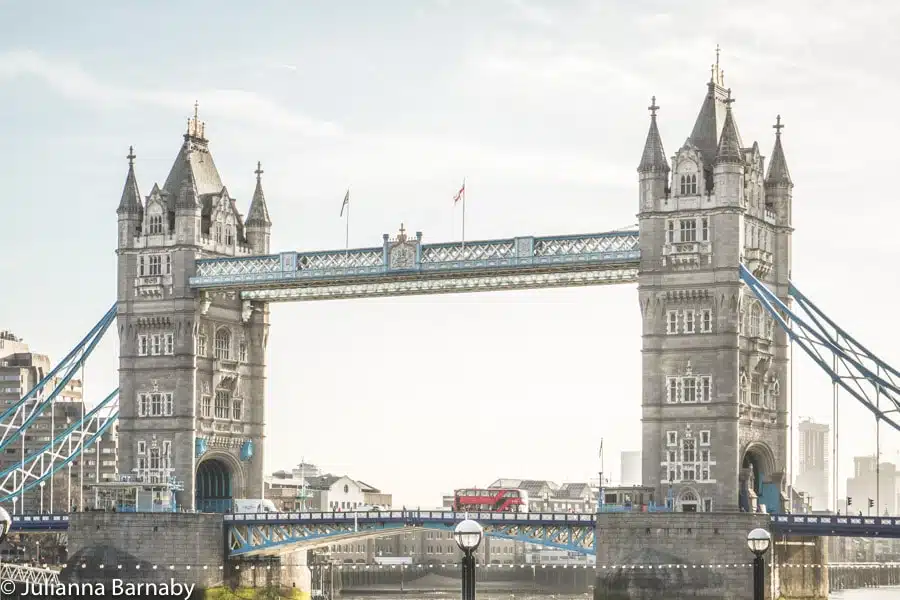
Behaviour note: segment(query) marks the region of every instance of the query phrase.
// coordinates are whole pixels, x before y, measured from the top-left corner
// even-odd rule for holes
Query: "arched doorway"
[[[679,508],[680,512],[699,512],[699,499],[695,491],[691,489],[685,489],[681,494],[679,498]]]
[[[233,479],[230,467],[223,461],[212,457],[200,463],[197,471],[195,487],[195,501],[196,509],[202,512],[224,513],[231,510],[233,495]]]
[[[758,442],[752,444],[745,450],[741,463],[739,498],[740,510],[747,512],[757,512],[764,507],[766,512],[779,511],[782,503],[780,484],[774,477],[775,468],[774,457],[767,445]]]

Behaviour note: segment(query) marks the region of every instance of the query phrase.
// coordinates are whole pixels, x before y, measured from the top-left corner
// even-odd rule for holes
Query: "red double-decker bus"
[[[528,508],[528,498],[526,492],[516,489],[488,488],[465,488],[454,491],[453,510],[458,511],[487,512],[526,512]]]

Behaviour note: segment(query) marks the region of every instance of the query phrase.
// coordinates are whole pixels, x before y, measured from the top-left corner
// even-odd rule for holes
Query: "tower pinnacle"
[[[656,98],[654,95],[651,100],[651,104],[648,108],[651,114],[651,122],[640,163],[638,167],[638,172],[652,172],[656,171],[667,173],[669,170],[657,124],[656,113],[660,108],[656,103]]]
[[[122,215],[136,216],[142,219],[143,208],[134,170],[134,160],[136,156],[134,153],[133,146],[130,146],[128,155],[126,156],[129,166],[124,187],[119,206],[116,213]]]
[[[781,121],[781,116],[777,115],[775,124],[773,127],[776,131],[776,137],[775,144],[765,181],[765,185],[770,185],[783,184],[793,186],[787,165],[781,140],[781,129],[785,128]]]
[[[271,226],[271,222],[261,182],[261,176],[263,172],[261,165],[261,161],[258,161],[257,168],[254,172],[257,177],[256,187],[251,202],[246,221],[247,227],[258,227],[267,228]]]
[[[743,157],[741,149],[741,140],[735,123],[731,106],[735,101],[731,96],[731,90],[727,89],[727,98],[723,101],[726,107],[726,113],[721,135],[716,155],[716,163],[739,163],[743,162]]]

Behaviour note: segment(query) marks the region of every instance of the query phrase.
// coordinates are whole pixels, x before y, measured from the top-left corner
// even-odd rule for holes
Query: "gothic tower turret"
[[[128,247],[140,233],[143,219],[143,207],[134,169],[134,161],[136,157],[131,146],[128,155],[129,166],[125,184],[117,211],[119,227],[119,240],[118,245],[120,249]]]
[[[256,186],[252,199],[245,225],[248,245],[255,254],[269,254],[271,223],[261,182],[261,176],[263,172],[259,161],[255,173],[257,177]]]
[[[747,290],[739,275],[743,264],[785,300],[788,294],[781,275],[790,271],[789,233],[766,203],[783,205],[790,189],[779,139],[764,188],[758,144],[744,147],[736,124],[731,97],[716,59],[704,99],[690,136],[672,159],[672,183],[664,201],[645,204],[639,214],[640,240],[639,299],[642,318],[642,372],[643,484],[655,487],[677,511],[704,511],[780,509],[786,465],[789,358],[785,337]],[[654,171],[640,169],[642,201],[645,187]],[[651,152],[641,166],[655,157],[655,123],[651,123]]]
[[[733,115],[731,106],[734,100],[731,96],[731,90],[728,89],[725,101],[726,113],[717,149],[713,173],[715,194],[721,205],[732,206],[741,206],[743,202],[743,194],[744,160],[741,139]]]
[[[660,107],[656,105],[656,97],[654,96],[648,109],[651,113],[651,122],[638,170],[640,182],[640,211],[654,210],[657,203],[663,201],[667,195],[668,177],[670,169],[666,159],[660,134],[658,130],[656,112]]]
[[[780,225],[790,227],[792,222],[792,191],[793,185],[785,157],[781,139],[781,129],[785,128],[781,123],[781,116],[777,115],[776,123],[773,127],[776,131],[776,139],[765,180],[766,202],[767,208],[775,212]]]
[[[255,238],[256,249],[249,245],[243,220],[218,173],[195,105],[183,142],[163,186],[154,185],[142,209],[133,170],[133,151],[129,156],[129,172],[119,209],[118,303],[120,416],[119,421],[119,470],[149,481],[177,480],[183,486],[178,493],[178,506],[213,511],[227,510],[233,498],[259,498],[263,492],[263,447],[265,415],[265,351],[268,329],[268,305],[246,300],[232,293],[199,293],[189,285],[199,259],[218,257],[243,257],[268,248],[268,217],[259,183],[251,212],[261,215],[264,226],[265,239]]]

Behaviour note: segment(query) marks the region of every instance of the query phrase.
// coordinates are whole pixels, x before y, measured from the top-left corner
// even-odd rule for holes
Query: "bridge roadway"
[[[504,512],[468,513],[445,511],[405,511],[374,512],[307,512],[244,514],[223,514],[227,535],[230,556],[276,554],[291,547],[312,547],[330,544],[341,540],[388,535],[410,528],[424,528],[448,531],[466,517],[475,519],[483,525],[487,535],[553,547],[586,554],[594,554],[595,513],[508,513]],[[900,517],[845,516],[801,514],[774,514],[769,516],[772,534],[836,537],[900,538]],[[35,533],[68,530],[69,514],[50,514],[46,515],[14,515],[12,533]]]

